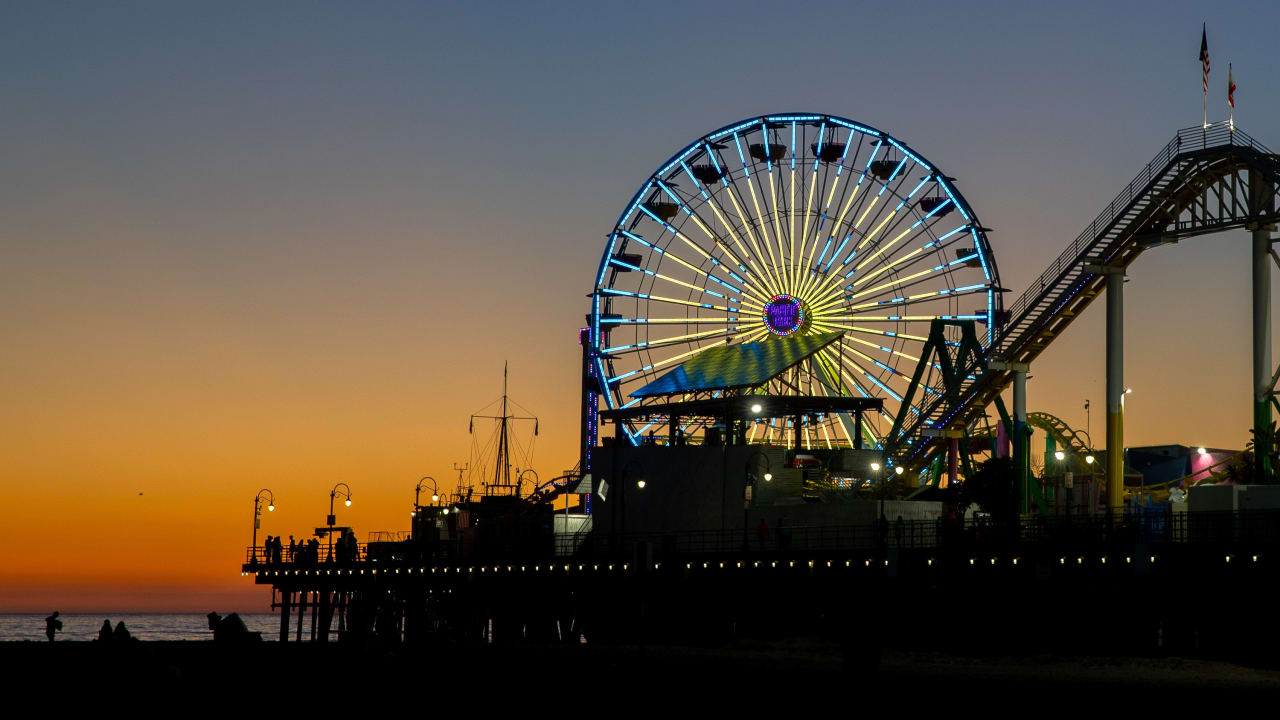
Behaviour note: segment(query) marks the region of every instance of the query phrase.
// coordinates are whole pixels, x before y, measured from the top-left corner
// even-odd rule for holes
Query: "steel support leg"
[[[1270,448],[1258,447],[1259,441],[1269,437],[1272,419],[1270,403],[1271,384],[1273,368],[1271,363],[1270,258],[1271,239],[1269,227],[1261,227],[1252,231],[1252,279],[1253,325],[1252,341],[1253,357],[1253,422],[1255,445],[1255,458],[1261,462],[1254,462],[1254,483],[1263,483],[1272,470],[1268,453]]]
[[[948,438],[947,470],[948,472],[947,479],[948,487],[957,481],[958,477],[959,447],[959,438]]]
[[[1106,289],[1107,322],[1106,327],[1106,377],[1107,423],[1106,445],[1107,455],[1107,506],[1113,511],[1123,509],[1124,479],[1124,449],[1123,418],[1125,389],[1123,375],[1123,271],[1118,270],[1107,274]]]
[[[1029,510],[1029,484],[1030,480],[1029,459],[1029,441],[1027,429],[1026,390],[1027,373],[1025,369],[1015,369],[1013,373],[1013,422],[1014,428],[1013,449],[1018,479],[1019,512],[1025,515]]]

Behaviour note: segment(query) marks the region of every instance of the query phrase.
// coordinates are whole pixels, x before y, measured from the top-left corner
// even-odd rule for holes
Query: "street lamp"
[[[747,460],[745,470],[744,499],[743,544],[744,553],[749,550],[749,510],[752,504],[756,474],[752,470],[757,458],[762,458],[765,462],[765,472],[762,476],[767,483],[772,480],[771,467],[771,460],[761,447],[757,447]],[[758,412],[757,405],[753,407],[753,412]]]
[[[622,544],[625,540],[626,512],[625,504],[627,493],[626,488],[628,475],[632,467],[639,469],[643,474],[643,467],[637,458],[632,457],[624,466],[619,478],[618,492],[619,496],[618,511],[620,517],[618,525],[619,543],[618,549],[622,548]],[[644,489],[644,481],[642,477],[635,482],[639,489]]]
[[[517,494],[520,486],[522,485],[525,475],[532,474],[534,478],[530,495],[536,490],[541,480],[535,470],[531,469],[526,469],[519,473],[517,481]]]
[[[260,490],[255,499],[254,520],[253,524],[252,561],[253,565],[257,563],[257,545],[256,540],[257,532],[260,526],[261,506],[264,493],[268,496],[268,512],[274,511],[274,497],[272,491],[265,488]]]
[[[435,480],[430,476],[425,476],[418,481],[415,490],[414,511],[410,514],[415,517],[421,506],[419,501],[420,493],[424,482],[430,481],[432,488],[432,495],[431,497],[433,504],[439,501],[438,486]],[[350,504],[348,497],[348,505]]]
[[[332,560],[333,530],[336,518],[334,512],[334,501],[341,488],[347,507],[351,506],[351,489],[345,482],[340,482],[335,485],[330,494],[330,505],[329,514],[327,518],[327,524],[330,531],[327,533],[329,550],[328,555],[329,559]]]
[[[874,461],[870,463],[870,467],[876,478],[880,479],[880,516],[877,522],[877,537],[881,540],[887,543],[887,519],[885,515],[885,503],[887,488],[887,479],[880,473],[882,466],[880,462]]]

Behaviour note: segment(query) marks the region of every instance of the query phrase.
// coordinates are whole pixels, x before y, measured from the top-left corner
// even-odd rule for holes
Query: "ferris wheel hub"
[[[800,299],[788,294],[781,294],[773,297],[764,307],[762,318],[769,331],[776,336],[785,337],[807,328],[810,323],[810,319],[805,305]]]

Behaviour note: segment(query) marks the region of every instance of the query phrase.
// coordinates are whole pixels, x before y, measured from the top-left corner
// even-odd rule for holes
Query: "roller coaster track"
[[[1086,455],[1095,452],[1086,433],[1071,428],[1066,422],[1051,414],[1042,412],[1029,412],[1027,416],[1027,426],[1039,428],[1055,439],[1063,448],[1069,448],[1073,454]],[[989,439],[994,432],[991,427],[975,429],[969,436],[974,439]]]
[[[1190,237],[1238,228],[1263,226],[1280,222],[1280,160],[1271,151],[1226,122],[1181,130],[1029,287],[1008,310],[1007,318],[980,358],[968,365],[967,382],[955,393],[934,399],[921,413],[906,420],[901,433],[889,439],[887,448],[911,469],[922,467],[940,446],[938,431],[969,428],[1012,382],[1013,372],[988,369],[988,360],[1030,364],[1105,290],[1106,275],[1095,271],[1101,267],[1127,268],[1148,248]]]

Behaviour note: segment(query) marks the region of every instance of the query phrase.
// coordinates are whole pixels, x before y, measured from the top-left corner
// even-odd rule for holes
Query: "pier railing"
[[[859,525],[769,526],[767,533],[757,527],[699,531],[627,533],[620,535],[598,530],[584,538],[570,535],[507,536],[500,540],[473,536],[452,540],[360,544],[355,559],[317,560],[298,552],[267,562],[262,548],[247,549],[246,567],[318,568],[368,566],[432,566],[465,563],[515,563],[552,562],[570,557],[581,560],[627,557],[662,559],[746,553],[764,556],[807,556],[847,552],[864,553],[893,549],[934,549],[940,552],[1051,552],[1066,555],[1101,552],[1133,553],[1136,548],[1199,547],[1221,550],[1280,545],[1280,511],[1228,512],[1177,512],[1161,509],[1152,511],[1027,518],[1003,525],[984,518],[895,521]]]

